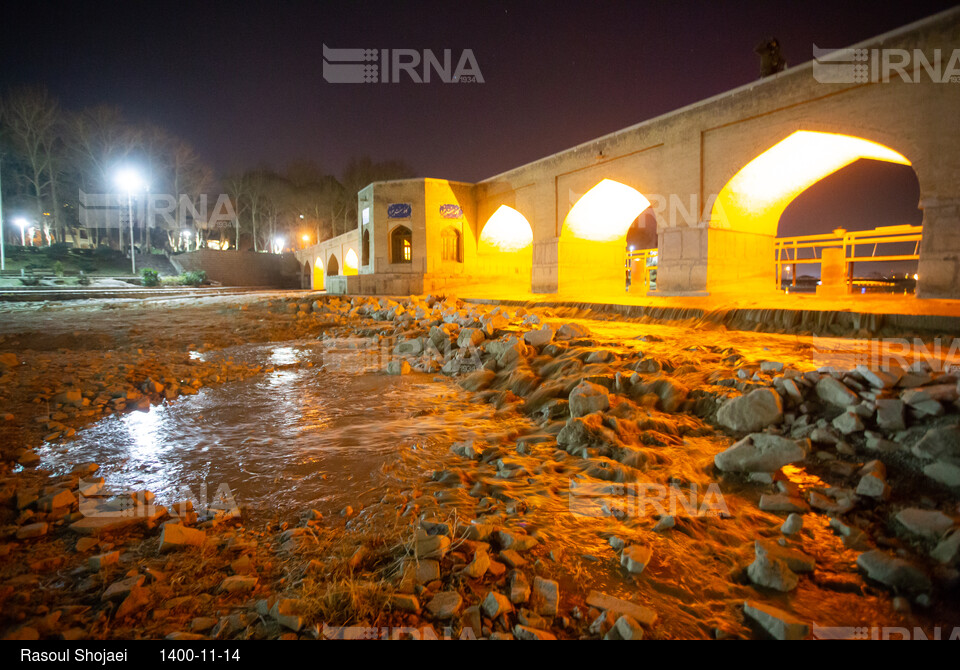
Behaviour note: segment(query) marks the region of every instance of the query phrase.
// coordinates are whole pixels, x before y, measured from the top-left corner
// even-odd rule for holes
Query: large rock
[[[593,590],[589,592],[586,601],[587,605],[603,610],[621,615],[625,614],[631,617],[644,626],[653,626],[658,616],[656,612],[641,605]]]
[[[645,568],[649,563],[652,556],[652,548],[642,545],[631,545],[623,550],[621,557],[621,565],[629,572],[633,574],[639,574],[643,572]]]
[[[945,485],[953,487],[960,487],[960,464],[945,460],[939,460],[924,466],[923,471],[927,476]]]
[[[206,536],[205,531],[186,527],[180,524],[168,523],[163,526],[160,541],[160,551],[164,552],[188,546],[200,546],[204,543]]]
[[[955,525],[955,520],[938,510],[927,510],[916,508],[906,508],[897,513],[896,517],[897,521],[913,534],[930,539],[938,539],[948,530]]]
[[[859,397],[844,384],[838,380],[828,375],[821,378],[816,385],[816,392],[821,401],[837,407],[848,407],[859,403]]]
[[[804,460],[810,447],[809,439],[796,441],[774,435],[754,432],[715,456],[715,464],[721,470],[731,472],[775,472],[785,465]]]
[[[932,460],[946,456],[955,458],[960,457],[960,428],[954,425],[928,429],[922,438],[912,448],[913,454],[921,458]]]
[[[550,343],[554,337],[554,330],[547,325],[543,325],[539,330],[533,330],[529,331],[524,334],[524,340],[528,345],[540,348]]]
[[[436,594],[427,605],[427,610],[435,619],[450,619],[457,615],[462,605],[462,598],[458,592],[454,591],[443,591]]]
[[[739,397],[727,400],[720,408],[717,414],[717,421],[725,427],[738,432],[757,432],[770,425],[781,423],[783,416],[783,408],[782,401],[778,393],[772,389],[766,388],[761,388]]]
[[[770,554],[761,542],[756,542],[755,561],[748,566],[747,573],[751,581],[755,584],[783,592],[793,591],[799,583],[799,577],[789,568],[785,562]]]
[[[564,323],[556,333],[555,338],[559,340],[576,339],[580,339],[589,338],[592,333],[588,328],[582,325],[573,323]]]
[[[550,617],[554,617],[558,615],[559,601],[559,587],[558,582],[542,578],[538,576],[534,578],[531,600],[531,607],[539,615]]]
[[[883,551],[874,549],[860,554],[857,559],[857,565],[866,572],[868,577],[889,587],[910,592],[928,592],[931,587],[930,578],[919,568],[903,559],[890,556]]]
[[[811,631],[810,625],[789,613],[766,604],[748,600],[744,604],[744,614],[755,621],[772,636],[779,640],[801,640],[807,637]]]
[[[587,381],[583,381],[571,391],[569,398],[569,409],[573,417],[581,417],[597,411],[605,411],[610,408],[609,391],[604,387]]]

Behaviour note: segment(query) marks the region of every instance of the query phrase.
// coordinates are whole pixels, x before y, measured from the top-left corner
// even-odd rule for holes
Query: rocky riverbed
[[[837,637],[893,626],[949,636],[960,621],[955,603],[958,586],[960,446],[957,373],[922,358],[892,369],[821,367],[809,338],[591,319],[563,310],[466,304],[451,297],[345,298],[300,295],[248,296],[174,305],[133,304],[12,314],[0,330],[0,433],[2,439],[0,625],[6,638],[298,638],[365,637],[608,638]],[[212,354],[249,342],[283,342],[308,339],[326,346],[361,341],[358,352],[371,379],[408,375],[454,390],[410,415],[431,416],[454,427],[444,438],[404,446],[376,467],[382,476],[374,500],[347,499],[323,512],[306,500],[298,512],[255,520],[239,506],[215,498],[202,507],[163,490],[113,493],[97,462],[70,460],[77,431],[105,417],[190,401],[199,390],[275,373],[277,365]],[[491,423],[458,439],[456,425],[475,413]],[[44,455],[53,452],[68,466],[45,471]]]

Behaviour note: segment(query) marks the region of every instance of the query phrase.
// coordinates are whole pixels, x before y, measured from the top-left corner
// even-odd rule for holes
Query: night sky
[[[811,60],[812,46],[843,47],[950,7],[952,2],[817,2],[647,2],[245,3],[129,2],[5,3],[0,40],[2,86],[43,83],[70,109],[104,103],[119,105],[131,119],[155,122],[193,144],[206,159],[221,171],[267,164],[279,169],[294,159],[311,159],[337,175],[351,156],[367,154],[378,160],[403,159],[420,175],[475,181],[756,79],[759,65],[752,48],[765,36],[777,36],[791,65]],[[335,48],[452,49],[455,59],[463,49],[473,49],[485,84],[329,84],[322,79],[322,43]]]

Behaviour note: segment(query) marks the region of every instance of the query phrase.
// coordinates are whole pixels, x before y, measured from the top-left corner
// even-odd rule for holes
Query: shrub
[[[54,274],[58,277],[64,277],[64,268],[63,264],[59,259],[53,264],[53,268]]]
[[[25,286],[40,286],[40,277],[31,275],[25,275],[20,277],[19,276],[19,281]]]
[[[207,281],[206,271],[200,270],[198,271],[193,271],[187,272],[182,275],[182,284],[192,286],[199,286]]]
[[[144,268],[141,270],[142,286],[151,287],[160,285],[160,278],[159,274],[156,270],[149,268]]]

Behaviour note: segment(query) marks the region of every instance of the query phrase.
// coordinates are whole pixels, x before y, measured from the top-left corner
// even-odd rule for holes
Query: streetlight
[[[128,212],[130,232],[130,249],[132,274],[136,274],[134,239],[134,230],[132,206],[132,192],[145,189],[146,185],[135,170],[127,168],[117,173],[115,179],[115,183],[127,193],[128,201]]]
[[[282,253],[284,242],[284,238],[279,236],[274,239],[274,247],[275,249],[274,253]]]
[[[26,247],[25,234],[25,228],[29,225],[27,220],[23,217],[19,217],[14,219],[14,223],[20,227],[21,233],[21,242],[22,246]]]

